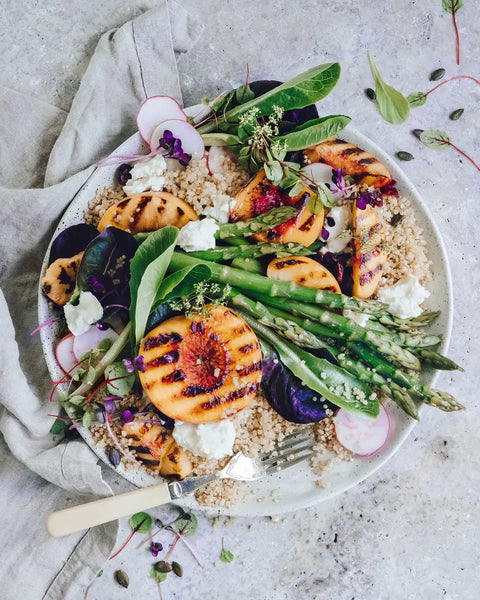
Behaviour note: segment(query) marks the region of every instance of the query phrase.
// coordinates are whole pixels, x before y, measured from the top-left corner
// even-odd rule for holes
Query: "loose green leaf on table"
[[[450,144],[451,140],[447,133],[441,130],[429,129],[431,130],[424,130],[420,135],[420,141],[426,146],[434,150],[440,151],[444,151],[449,149]]]
[[[372,54],[369,51],[368,57],[372,74],[375,82],[376,88],[375,90],[377,99],[377,103],[381,116],[388,122],[394,124],[399,124],[404,122],[408,119],[410,112],[410,105],[408,100],[397,90],[384,82],[374,62]]]
[[[456,40],[456,60],[457,64],[460,64],[460,47],[459,34],[457,25],[456,20],[456,14],[464,5],[462,0],[442,0],[442,5],[444,10],[448,13],[452,15],[455,32]]]
[[[197,530],[198,526],[198,522],[197,518],[193,512],[188,512],[183,516],[179,517],[174,524],[177,531],[183,535],[187,536],[191,536],[195,534]]]
[[[427,95],[423,92],[415,92],[408,95],[407,99],[411,108],[417,108],[422,106],[426,103],[427,99]]]
[[[227,550],[222,549],[220,555],[220,560],[225,563],[229,563],[233,561],[234,557],[233,553]]]
[[[151,530],[152,526],[152,517],[148,513],[144,512],[140,512],[130,516],[129,523],[133,531],[141,533],[147,533]]]

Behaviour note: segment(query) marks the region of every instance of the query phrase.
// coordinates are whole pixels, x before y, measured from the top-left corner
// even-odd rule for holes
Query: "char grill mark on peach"
[[[147,339],[144,345],[144,350],[146,351],[171,342],[174,344],[179,344],[183,339],[176,331],[171,333],[167,333]]]
[[[372,280],[377,273],[383,270],[383,264],[379,264],[372,270],[371,270],[360,276],[360,285],[364,285]]]
[[[245,354],[249,353],[253,350],[259,347],[253,344],[246,344],[238,349],[241,353]]]
[[[261,361],[256,361],[249,365],[247,365],[241,369],[237,371],[237,376],[239,377],[246,376],[252,373],[259,371],[261,371],[262,366]]]
[[[299,227],[300,231],[305,232],[310,230],[315,220],[315,215],[313,214]]]
[[[293,259],[288,259],[276,262],[276,263],[275,267],[278,269],[282,269],[286,267],[287,266],[291,266],[299,264],[304,264],[305,261],[304,261],[300,259],[296,259],[292,258]]]
[[[172,350],[159,357],[156,357],[147,363],[147,367],[157,367],[161,365],[172,364],[178,362],[179,358],[179,350]]]
[[[189,385],[182,391],[182,395],[186,397],[195,397],[201,394],[204,394],[212,391],[216,389],[222,385],[224,381],[217,381],[214,385],[210,386],[196,385],[195,384]]]
[[[172,383],[185,380],[185,373],[181,370],[176,369],[178,370],[175,370],[171,373],[162,377],[161,381],[164,383]]]

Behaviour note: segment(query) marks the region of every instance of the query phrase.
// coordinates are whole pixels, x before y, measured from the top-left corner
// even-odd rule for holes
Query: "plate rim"
[[[401,434],[382,452],[375,457],[375,462],[370,467],[342,485],[337,485],[332,489],[322,490],[312,498],[295,500],[285,503],[281,500],[272,507],[272,502],[254,504],[255,510],[249,509],[250,499],[248,503],[241,501],[235,506],[230,508],[200,504],[191,496],[176,502],[190,508],[233,516],[265,516],[298,510],[322,503],[354,487],[372,475],[394,456],[409,436],[417,422],[410,419],[408,425],[402,429]],[[428,206],[410,179],[389,154],[367,136],[349,124],[343,133],[377,158],[389,168],[394,179],[399,178],[401,187],[406,189],[404,195],[413,203],[412,207],[416,217],[419,207],[427,221],[437,246],[436,251],[440,253],[439,259],[446,285],[446,298],[447,314],[440,351],[445,353],[449,346],[453,324],[453,293],[451,272],[446,247],[438,227]],[[98,166],[91,173],[69,203],[62,215],[48,246],[42,265],[39,279],[38,298],[39,322],[43,322],[45,315],[48,311],[47,302],[41,290],[41,279],[46,267],[51,245],[58,233],[63,229],[62,222],[73,212],[79,197],[83,199],[83,195],[94,183],[99,171]],[[159,483],[159,479],[138,470],[126,469],[122,463],[116,468],[111,465],[104,449],[95,446],[91,432],[82,428],[79,431],[83,439],[104,465],[110,468],[123,478],[138,487]],[[52,325],[40,329],[42,349],[49,373],[53,378],[59,374],[54,370],[59,368],[53,360],[55,348],[49,335]],[[122,148],[135,142],[139,147],[145,147],[138,133],[134,133],[112,152],[113,155],[122,153]],[[427,376],[428,385],[433,385],[440,374],[436,369]],[[198,110],[197,105],[184,110],[191,114]],[[427,251],[431,254],[431,248],[427,246]]]

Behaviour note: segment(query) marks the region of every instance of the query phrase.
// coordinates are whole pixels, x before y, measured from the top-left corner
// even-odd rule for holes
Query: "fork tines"
[[[263,454],[259,457],[261,466],[265,468],[266,474],[269,474],[283,470],[311,457],[313,453],[312,448],[315,443],[315,439],[308,434],[300,432],[288,435],[283,440],[278,443],[272,451]]]

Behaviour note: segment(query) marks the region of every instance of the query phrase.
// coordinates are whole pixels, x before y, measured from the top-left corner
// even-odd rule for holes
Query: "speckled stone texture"
[[[470,80],[456,81],[433,93],[424,107],[414,110],[408,123],[396,127],[383,122],[363,91],[372,84],[366,54],[370,48],[385,79],[405,93],[432,88],[428,78],[432,70],[444,66],[448,75],[469,74],[478,77],[480,29],[479,2],[468,1],[457,17],[461,36],[461,67],[456,66],[452,18],[442,10],[441,0],[352,1],[320,2],[313,0],[238,1],[184,0],[183,5],[204,21],[206,31],[192,52],[180,59],[179,66],[186,105],[243,82],[248,62],[251,78],[286,78],[317,63],[339,60],[344,70],[338,86],[323,103],[325,112],[350,114],[354,125],[391,154],[404,149],[416,157],[402,166],[427,202],[446,242],[452,271],[455,314],[450,356],[465,367],[466,373],[441,374],[437,386],[451,391],[469,407],[467,412],[449,415],[427,408],[412,435],[389,463],[356,488],[319,506],[273,520],[241,518],[213,527],[205,515],[199,515],[199,534],[190,540],[204,560],[202,569],[180,543],[175,555],[186,571],[182,580],[171,575],[162,586],[164,599],[342,600],[475,600],[480,597],[479,550],[480,513],[477,508],[480,485],[479,399],[480,347],[477,322],[480,281],[479,270],[478,195],[480,172],[454,151],[435,152],[422,146],[410,132],[415,128],[444,128],[459,146],[480,162],[480,87]],[[7,86],[28,92],[67,111],[100,34],[155,5],[155,1],[105,0],[101,2],[9,0],[2,5],[0,28],[0,80]],[[116,561],[111,561],[89,591],[88,600],[132,598],[158,599],[158,590],[149,576],[151,561],[148,552],[134,541]],[[128,592],[113,582],[113,570],[123,568],[131,578]],[[229,565],[218,561],[222,535],[236,559]],[[460,121],[449,121],[448,115],[460,106],[466,110]],[[119,540],[128,536],[129,526],[123,521]],[[116,479],[112,484],[117,492],[126,486]],[[163,517],[166,509],[153,511]]]

